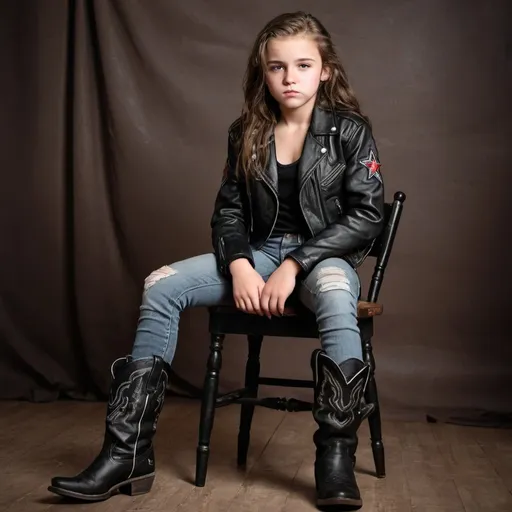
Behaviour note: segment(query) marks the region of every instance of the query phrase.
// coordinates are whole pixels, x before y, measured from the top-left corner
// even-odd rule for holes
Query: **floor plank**
[[[462,428],[451,425],[446,425],[441,428],[433,427],[434,434],[437,440],[439,448],[445,459],[448,463],[450,472],[453,478],[464,506],[467,512],[499,512],[512,509],[512,496],[484,450],[474,438],[474,427]]]
[[[285,413],[257,407],[254,419],[247,468],[239,471],[236,466],[236,449],[240,406],[230,406],[216,410],[207,482],[203,489],[193,486],[199,413],[199,402],[173,398],[167,400],[159,422],[155,443],[157,476],[151,493],[136,497],[120,495],[104,502],[92,504],[72,503],[49,493],[47,487],[53,475],[75,475],[92,460],[100,448],[103,437],[105,404],[68,401],[43,404],[4,401],[0,421],[0,512],[154,512],[158,511],[175,512],[304,512],[316,510],[314,503],[314,447],[312,439],[316,426],[310,413]],[[360,428],[356,472],[364,504],[363,511],[390,512],[504,512],[512,509],[512,431],[504,430],[388,420],[383,423],[387,474],[385,479],[376,479],[367,423]]]
[[[433,434],[431,424],[425,423],[407,423],[394,425],[401,439],[402,449],[402,462],[411,499],[412,510],[419,512],[443,511],[450,512],[464,512],[465,509],[456,484],[450,472],[449,466],[443,457]]]
[[[251,471],[239,492],[232,502],[229,510],[235,512],[243,512],[263,509],[279,511],[285,507],[288,496],[293,489],[296,496],[300,496],[301,500],[312,500],[314,496],[311,491],[312,482],[308,480],[306,485],[296,478],[303,461],[313,450],[311,438],[313,431],[313,424],[310,414],[287,414]]]

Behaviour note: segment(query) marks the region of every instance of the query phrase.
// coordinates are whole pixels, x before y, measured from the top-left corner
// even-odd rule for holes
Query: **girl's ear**
[[[321,74],[320,80],[322,81],[326,81],[330,78],[331,74],[330,69],[326,67],[324,67]]]

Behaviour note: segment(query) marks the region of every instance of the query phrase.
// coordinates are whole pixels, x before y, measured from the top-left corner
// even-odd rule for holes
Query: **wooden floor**
[[[151,493],[137,497],[118,495],[104,502],[92,504],[69,503],[48,492],[47,487],[52,475],[73,475],[94,457],[102,441],[105,404],[62,402],[46,404],[2,402],[0,424],[0,511],[19,512],[59,511],[120,512],[189,512],[212,511],[248,512],[298,512],[315,510],[313,468],[314,450],[311,438],[316,427],[310,413],[283,413],[260,408],[256,410],[248,468],[244,473],[236,469],[236,440],[239,406],[231,406],[217,410],[207,484],[204,488],[193,487],[199,402],[168,398],[161,417],[155,442],[156,448],[157,477]],[[384,425],[388,477],[379,480],[373,476],[373,464],[366,422],[360,430],[360,447],[358,451],[357,475],[364,502],[363,511],[405,512],[409,511],[442,512],[512,512],[512,431],[435,424],[388,421]]]

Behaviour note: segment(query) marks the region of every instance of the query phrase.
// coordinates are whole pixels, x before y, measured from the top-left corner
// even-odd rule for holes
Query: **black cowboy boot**
[[[91,465],[75,477],[54,477],[48,490],[60,495],[91,501],[105,500],[118,491],[133,495],[142,494],[150,491],[155,475],[155,463],[152,440],[156,430],[157,420],[163,405],[170,367],[159,357],[134,361],[130,356],[115,361],[112,366],[112,381],[107,409],[105,436],[102,449]]]
[[[362,422],[373,410],[373,405],[364,405],[364,392],[370,373],[370,366],[357,359],[349,359],[339,365],[323,351],[316,349],[312,355],[311,364],[315,382],[313,416],[319,427],[313,436],[316,447],[315,474],[318,507],[337,506],[335,510],[355,510],[361,508],[362,502],[354,472],[355,456],[358,440],[356,432]]]

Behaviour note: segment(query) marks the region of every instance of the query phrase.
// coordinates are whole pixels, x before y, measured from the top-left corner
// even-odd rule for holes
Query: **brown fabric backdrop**
[[[243,2],[237,1],[93,0],[3,0],[0,11],[2,184],[0,191],[0,397],[50,401],[60,396],[101,398],[108,388],[110,361],[130,351],[144,276],[163,264],[211,250],[209,220],[225,157],[227,128],[241,109],[241,82],[250,45],[263,23],[278,13],[302,8],[313,11],[330,29],[365,111],[371,116],[382,159],[388,200],[398,188],[408,194],[402,225],[381,296],[386,314],[376,322],[375,348],[381,397],[389,408],[476,407],[510,412],[511,354],[507,325],[510,271],[508,256],[511,131],[511,10],[506,0],[473,2],[432,0],[386,1],[303,1]],[[197,309],[183,314],[174,370],[199,386],[204,372],[208,344],[206,311]],[[310,340],[269,340],[264,346],[263,373],[309,379],[309,354],[316,344]],[[233,336],[226,344],[221,386],[226,389],[241,384],[246,354],[245,340]],[[372,269],[367,264],[361,273],[366,283]]]

